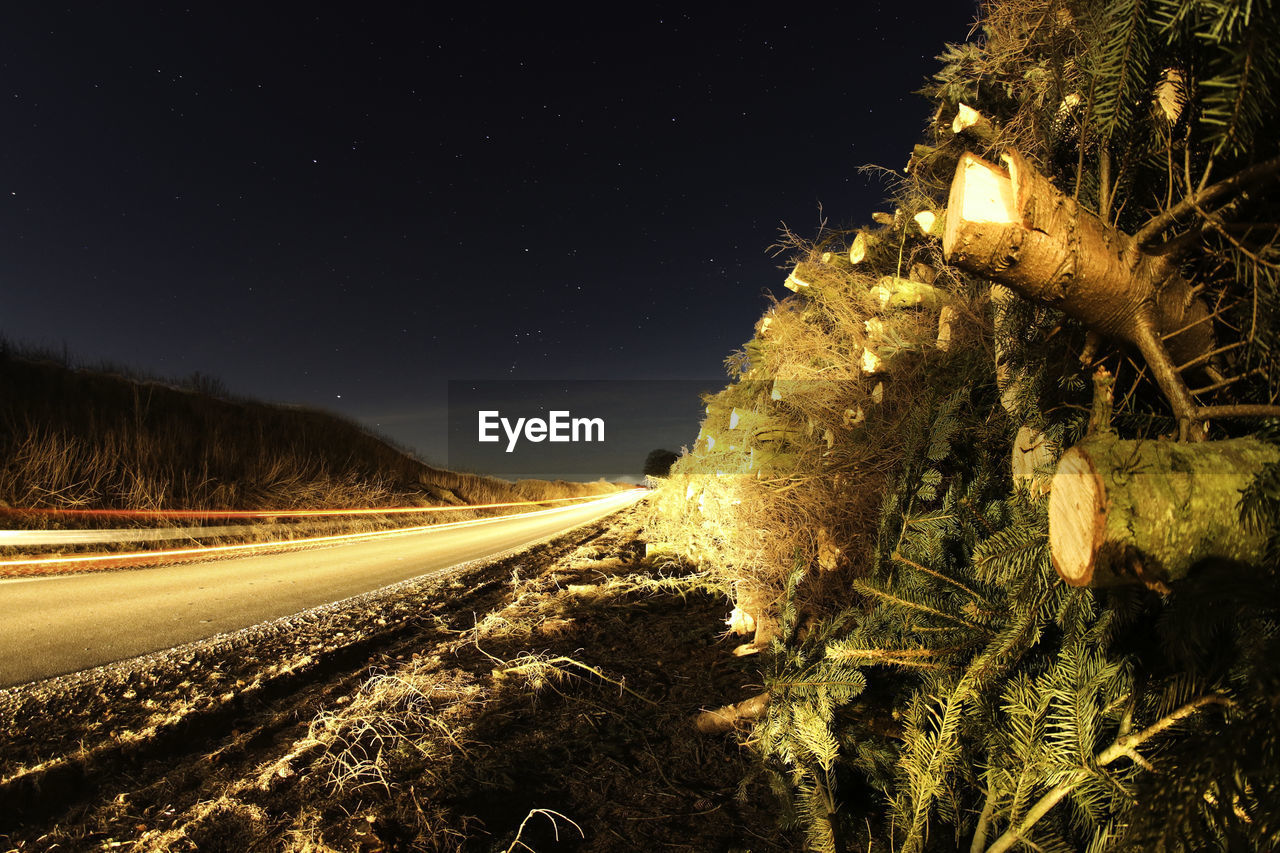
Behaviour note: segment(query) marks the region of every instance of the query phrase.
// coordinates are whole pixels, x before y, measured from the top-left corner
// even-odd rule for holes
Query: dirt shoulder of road
[[[732,656],[734,640],[724,636],[725,600],[705,590],[687,566],[646,560],[638,515],[633,510],[503,560],[469,566],[445,578],[425,578],[225,636],[82,673],[0,691],[0,850],[600,850],[793,850],[796,840],[778,829],[775,801],[753,758],[731,737],[696,734],[690,721],[697,710],[743,699],[759,688],[761,660]]]

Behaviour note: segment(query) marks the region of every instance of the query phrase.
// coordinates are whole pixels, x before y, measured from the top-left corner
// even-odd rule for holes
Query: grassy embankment
[[[618,487],[602,481],[590,484],[533,480],[510,481],[433,467],[400,450],[351,421],[324,411],[267,404],[203,392],[220,390],[215,382],[197,381],[192,388],[73,367],[58,359],[25,355],[7,347],[0,350],[0,507],[154,510],[281,510],[411,506],[459,506],[563,498],[609,492]],[[342,525],[344,529],[451,521],[505,510],[464,511],[365,517]],[[259,522],[246,526],[246,538],[287,537],[334,529],[334,523],[274,524]],[[7,513],[7,526],[101,526],[102,519],[74,521]],[[131,518],[126,524],[156,524]]]

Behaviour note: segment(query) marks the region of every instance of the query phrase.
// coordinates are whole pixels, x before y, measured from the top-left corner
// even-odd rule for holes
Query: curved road
[[[521,548],[597,520],[634,503],[645,491],[637,489],[566,507],[491,519],[475,525],[454,526],[308,550],[136,570],[0,581],[0,688],[100,665],[235,630],[371,591],[397,582]]]

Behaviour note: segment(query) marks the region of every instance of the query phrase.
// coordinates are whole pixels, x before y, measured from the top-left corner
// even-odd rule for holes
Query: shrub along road
[[[497,556],[597,520],[637,501],[644,491],[630,490],[579,505],[492,519],[473,526],[456,526],[316,549],[139,570],[0,581],[0,608],[7,616],[0,624],[0,687],[6,687],[160,650],[323,605],[424,574],[435,573],[478,559]]]

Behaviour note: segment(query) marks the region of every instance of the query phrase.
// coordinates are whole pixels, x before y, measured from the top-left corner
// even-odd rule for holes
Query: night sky
[[[113,362],[159,376],[211,375],[239,395],[327,408],[355,418],[433,461],[443,462],[447,380],[716,379],[786,275],[768,251],[783,221],[805,236],[816,232],[821,214],[837,225],[867,222],[885,191],[856,168],[868,162],[901,169],[927,118],[928,105],[917,95],[945,42],[965,40],[977,10],[971,2],[738,5],[688,12],[677,7],[466,4],[404,6],[296,4],[84,4],[71,8],[11,3],[0,20],[0,329],[9,340],[67,351],[81,363]]]

